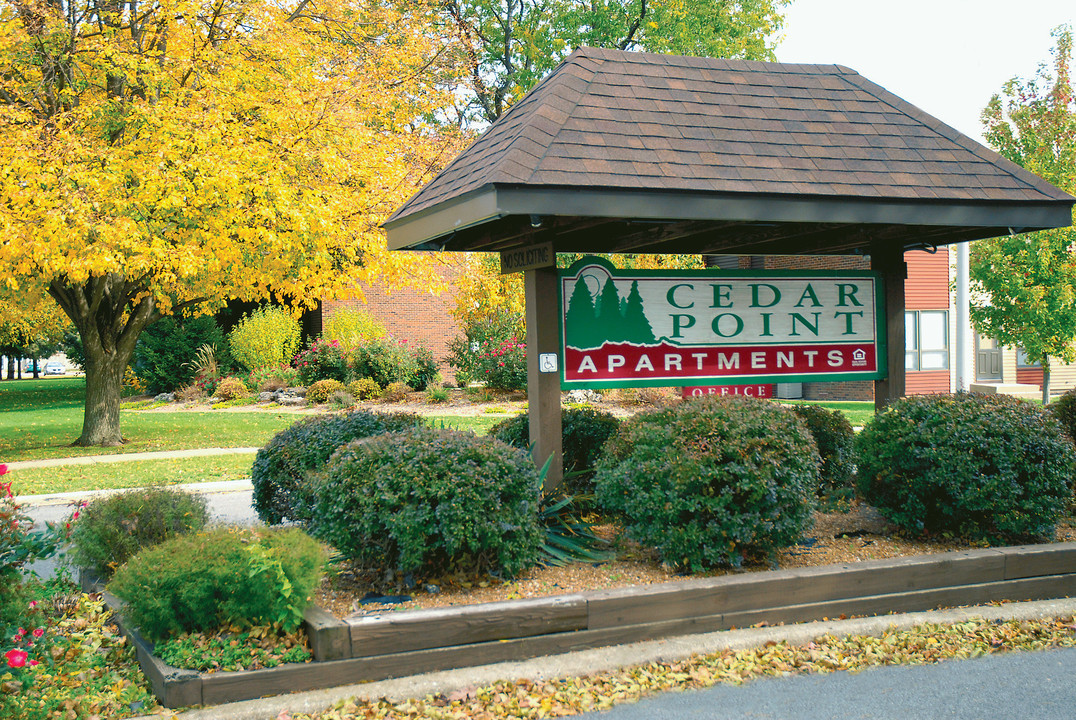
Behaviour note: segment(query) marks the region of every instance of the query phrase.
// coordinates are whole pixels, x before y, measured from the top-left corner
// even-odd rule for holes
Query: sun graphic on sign
[[[605,268],[599,265],[592,265],[583,269],[579,277],[583,280],[586,285],[587,289],[593,297],[597,298],[600,294],[605,284],[612,276]]]

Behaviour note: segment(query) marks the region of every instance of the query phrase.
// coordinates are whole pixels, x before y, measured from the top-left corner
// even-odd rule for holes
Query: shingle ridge
[[[631,50],[624,50],[584,46],[575,51],[569,58],[576,55],[599,58],[613,62],[632,61],[638,63],[657,63],[668,66],[672,65],[686,67],[706,67],[714,69],[779,73],[786,74],[817,74],[838,75],[851,73],[859,74],[846,67],[834,64],[809,64],[748,60],[736,58],[718,58],[702,56],[687,56]]]

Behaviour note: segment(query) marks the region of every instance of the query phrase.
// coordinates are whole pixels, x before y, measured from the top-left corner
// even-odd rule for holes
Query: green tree
[[[439,6],[468,71],[464,83],[472,99],[471,111],[476,111],[482,121],[492,122],[572,51],[585,46],[677,54],[762,60],[773,60],[774,38],[783,25],[783,10],[791,0],[444,0]]]
[[[973,296],[971,319],[978,334],[992,337],[1005,345],[1022,347],[1029,357],[1041,362],[1043,370],[1043,403],[1049,401],[1050,357],[1070,362],[1076,360],[1076,280],[1076,231],[1071,227],[977,241],[970,252],[970,274]],[[1076,192],[1076,112],[1070,75],[1073,35],[1071,27],[1061,26],[1054,30],[1053,71],[1041,65],[1037,77],[1030,80],[1011,79],[1004,87],[1003,96],[995,95],[982,113],[986,139],[1000,154],[1070,193]]]

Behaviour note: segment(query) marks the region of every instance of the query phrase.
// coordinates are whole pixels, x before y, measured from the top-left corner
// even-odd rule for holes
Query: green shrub
[[[830,411],[822,407],[811,405],[793,405],[790,409],[803,419],[815,441],[822,463],[820,470],[820,481],[816,492],[819,498],[825,498],[831,500],[850,499],[854,497],[855,487],[854,479],[856,467],[855,444],[855,434],[851,425],[845,416],[839,411]]]
[[[798,541],[810,523],[820,459],[808,429],[796,415],[766,401],[734,396],[707,396],[684,402],[672,408],[641,414],[623,423],[618,434],[609,440],[595,474],[599,503],[620,516],[628,536],[659,551],[665,563],[694,572],[725,564],[739,565],[745,557],[762,559]]]
[[[394,382],[410,383],[418,371],[418,365],[412,350],[407,343],[399,342],[390,337],[371,340],[356,348],[351,354],[354,374],[359,378],[368,378],[374,381],[381,387],[385,387]]]
[[[226,377],[221,380],[214,391],[214,396],[226,401],[236,399],[249,397],[251,393],[249,389],[243,381],[236,377]]]
[[[218,363],[227,366],[231,361],[221,349],[226,347],[224,335],[212,316],[201,316],[194,318],[179,318],[167,316],[148,326],[139,337],[131,363],[135,372],[145,385],[147,392],[154,394],[169,392],[190,384],[195,380],[196,368],[193,363],[197,352],[204,345],[217,348]]]
[[[887,518],[910,533],[951,533],[992,542],[1013,542],[1050,537],[1070,496],[1076,453],[1050,412],[1009,396],[961,393],[954,395],[911,396],[898,400],[867,424],[856,440],[859,462],[858,482],[861,495]]]
[[[322,466],[339,446],[355,439],[406,429],[422,423],[417,415],[404,413],[382,414],[363,411],[342,415],[319,415],[301,420],[277,434],[257,453],[251,472],[253,487],[253,504],[258,515],[265,523],[276,524],[286,519],[298,519],[301,511],[300,490],[307,473]]]
[[[322,546],[296,528],[268,530],[222,528],[206,532],[174,538],[139,553],[118,569],[107,589],[127,602],[126,615],[151,640],[158,641],[183,632],[205,631],[228,625],[278,624],[290,633],[301,623],[303,612],[322,574],[327,554]]]
[[[1047,406],[1059,423],[1062,430],[1069,439],[1076,442],[1076,389],[1065,392],[1053,402]]]
[[[371,400],[377,398],[381,392],[381,387],[373,380],[369,378],[361,378],[348,384],[347,389],[352,396],[359,400]]]
[[[314,507],[308,520],[310,532],[365,568],[424,577],[456,570],[481,572],[496,571],[513,576],[535,562],[542,537],[537,518],[541,479],[529,454],[490,438],[456,431],[420,427],[345,445],[335,453],[313,484]]]
[[[322,335],[324,341],[329,342],[336,341],[338,345],[346,350],[351,350],[373,339],[385,337],[387,333],[385,326],[366,311],[350,307],[339,307],[324,320]]]
[[[329,341],[318,338],[308,348],[295,356],[293,364],[297,371],[301,382],[306,385],[322,380],[329,379],[344,382],[350,374],[347,351],[335,340]]]
[[[593,478],[594,469],[601,455],[602,448],[608,439],[616,434],[621,422],[610,413],[590,407],[564,408],[561,415],[564,470],[568,475],[563,484],[568,493],[589,494],[594,493]],[[529,426],[529,413],[525,412],[496,424],[489,431],[490,435],[514,447],[525,449],[530,449]]]
[[[77,565],[94,570],[104,577],[110,577],[114,570],[140,551],[174,537],[202,530],[208,519],[206,500],[202,496],[168,488],[146,488],[116,494],[96,500],[80,511],[78,519],[73,523],[71,555]]]
[[[268,367],[274,367],[289,363],[299,347],[301,330],[299,321],[286,309],[273,306],[264,306],[243,317],[228,336],[229,343],[233,357],[247,369],[252,371]]]
[[[418,391],[424,391],[429,385],[439,381],[440,373],[432,351],[421,345],[414,348],[415,371],[407,383]]]
[[[337,380],[331,379],[326,379],[315,382],[308,388],[306,397],[309,402],[319,404],[326,403],[332,394],[343,389],[343,384]]]

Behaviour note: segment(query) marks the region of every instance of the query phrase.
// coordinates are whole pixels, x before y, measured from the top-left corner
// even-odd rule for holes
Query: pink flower
[[[25,667],[29,655],[24,651],[16,649],[13,649],[6,652],[5,656],[8,666],[14,668],[18,668]]]
[[[0,476],[1,476],[8,473],[8,468],[6,464],[0,464]]]
[[[43,628],[37,628],[32,631],[33,638],[41,638],[45,632]]]
[[[35,667],[40,664],[39,661],[35,660],[30,660],[29,663],[30,667]]]

